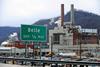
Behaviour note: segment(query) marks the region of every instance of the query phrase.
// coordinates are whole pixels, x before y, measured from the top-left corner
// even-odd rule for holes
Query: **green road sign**
[[[25,40],[28,41],[26,40],[30,41],[28,40],[35,42],[46,42],[47,38],[47,30],[46,26],[42,26],[34,25],[21,25],[21,30],[20,31],[21,37],[20,35],[21,40]]]

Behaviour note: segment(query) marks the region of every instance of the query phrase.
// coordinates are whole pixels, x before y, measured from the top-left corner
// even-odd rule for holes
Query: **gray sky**
[[[82,10],[94,13],[100,15],[100,0],[0,0],[0,26],[20,26],[20,24],[32,24],[36,21],[40,20],[41,19],[51,18],[53,17],[60,16],[60,5],[63,4],[65,5],[65,15],[70,9],[70,4],[74,4],[75,8],[79,10]]]

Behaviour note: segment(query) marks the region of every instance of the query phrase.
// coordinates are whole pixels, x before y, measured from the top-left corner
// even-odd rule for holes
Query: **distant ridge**
[[[100,32],[100,16],[95,14],[83,11],[79,10],[80,11],[76,10],[75,11],[75,25],[81,25],[83,29],[84,28],[95,28],[99,29]],[[20,31],[19,27],[0,27],[0,43],[8,38],[8,36],[14,32],[18,32],[19,34],[19,29]],[[50,19],[42,19],[33,24],[42,25],[47,25],[48,29],[50,29],[56,26],[55,22],[54,24],[53,22],[52,25],[48,22],[50,22]],[[70,12],[69,12],[64,16],[64,20],[65,22],[70,21]],[[60,17],[56,17],[55,16],[54,21],[58,21],[56,20]]]
[[[75,10],[75,25],[80,25],[84,28],[96,28],[100,29],[100,16],[92,13],[87,12],[80,10],[79,11]],[[46,24],[51,27],[49,23],[50,21],[50,19],[42,19],[44,20],[40,20],[35,23],[36,24],[42,25]],[[64,21],[67,22],[71,21],[70,20],[70,12],[68,12],[64,17]],[[54,20],[56,21],[58,18],[59,17],[55,17]],[[54,25],[53,24],[53,26],[54,26]]]
[[[19,34],[19,27],[0,27],[0,43],[8,39],[8,36],[14,32],[18,32]]]

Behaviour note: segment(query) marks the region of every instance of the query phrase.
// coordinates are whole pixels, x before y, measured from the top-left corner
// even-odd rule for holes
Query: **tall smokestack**
[[[61,4],[61,26],[63,26],[64,22],[64,4]]]
[[[74,21],[74,6],[75,5],[71,4],[71,11],[70,20],[72,24],[73,26],[75,22]]]

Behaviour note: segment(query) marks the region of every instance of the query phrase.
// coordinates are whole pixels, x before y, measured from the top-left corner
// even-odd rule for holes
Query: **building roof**
[[[81,29],[82,32],[91,33],[97,33],[97,29]]]

